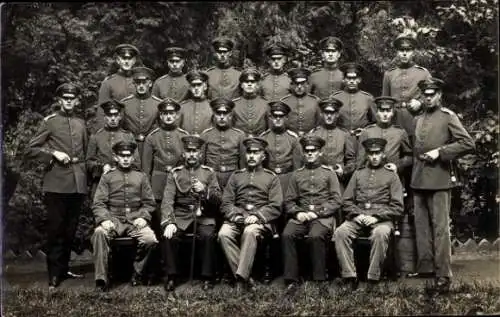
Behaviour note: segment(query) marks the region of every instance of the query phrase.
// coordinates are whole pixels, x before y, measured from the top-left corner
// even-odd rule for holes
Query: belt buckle
[[[364,206],[366,210],[367,209],[370,209],[371,207],[371,203],[369,202],[365,202]]]
[[[249,211],[253,209],[254,209],[255,206],[252,204],[246,204],[245,207],[246,210]]]
[[[194,210],[194,207],[196,206],[192,205],[188,205],[188,207],[190,211]]]
[[[220,170],[221,172],[225,172],[226,170],[226,166],[220,166]]]
[[[282,169],[280,167],[276,167],[278,168],[275,168],[275,172],[279,174],[283,173],[282,172]]]
[[[166,167],[166,171],[169,172],[170,172],[173,167],[169,165],[167,166]]]
[[[73,157],[71,160],[72,163],[78,163],[79,162],[79,158],[77,157]]]
[[[130,207],[126,207],[125,210],[125,212],[129,213],[130,211],[131,213],[131,208]]]
[[[139,141],[143,141],[145,138],[146,137],[142,134],[139,134],[137,138],[138,138]]]
[[[301,137],[306,133],[303,131],[298,131],[298,135]]]
[[[314,211],[315,209],[315,205],[309,205],[308,208],[310,211]]]

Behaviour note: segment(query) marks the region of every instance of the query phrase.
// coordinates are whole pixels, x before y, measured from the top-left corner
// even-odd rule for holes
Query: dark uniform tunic
[[[268,118],[268,101],[259,96],[252,98],[246,98],[242,96],[232,100],[235,104],[233,111],[233,117],[234,127],[240,129],[248,135],[256,136],[267,130]]]
[[[152,90],[152,94],[163,100],[164,99],[169,98],[179,102],[183,100],[187,97],[189,89],[189,84],[186,79],[186,75],[184,74],[174,75],[170,73],[160,77],[154,82]]]
[[[359,90],[353,93],[348,92],[343,90],[344,91],[339,91],[333,94],[332,97],[338,99],[343,102],[343,106],[339,110],[338,126],[347,130],[348,132],[359,128],[363,128],[369,124],[375,122],[375,108],[373,96],[367,92]]]
[[[284,97],[290,93],[289,89],[291,80],[287,73],[276,74],[268,73],[263,76],[261,83],[261,87],[262,95],[266,100],[271,101],[279,100]]]
[[[311,93],[315,95],[321,99],[325,99],[334,93],[342,89],[343,81],[344,76],[342,71],[337,68],[335,69],[330,69],[322,68],[312,73],[309,80],[311,84]]]
[[[212,126],[212,110],[207,99],[199,100],[190,99],[181,103],[181,108],[179,112],[180,116],[179,123],[180,121],[179,127],[186,131],[190,134],[195,134],[199,135],[205,130]]]
[[[280,100],[290,106],[291,110],[288,116],[287,124],[287,128],[301,136],[303,135],[318,125],[320,121],[320,110],[318,104],[319,100],[316,96],[309,94],[305,94],[304,96],[298,97],[292,94],[288,95]]]
[[[218,97],[224,97],[230,99],[238,97],[239,78],[241,73],[240,71],[231,66],[227,68],[223,69],[217,67],[213,67],[209,68],[206,72],[208,76],[208,95],[210,99],[214,99]]]

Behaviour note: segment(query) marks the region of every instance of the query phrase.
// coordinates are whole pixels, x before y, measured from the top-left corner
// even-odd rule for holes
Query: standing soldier
[[[309,135],[321,137],[326,143],[320,159],[321,164],[329,166],[336,172],[338,178],[341,182],[341,192],[344,188],[343,183],[346,184],[355,168],[356,150],[356,140],[350,133],[343,129],[338,127],[339,110],[343,105],[342,101],[334,98],[329,98],[320,101],[319,105],[322,113],[322,124],[309,132]]]
[[[367,276],[368,281],[372,286],[379,282],[388,247],[389,236],[394,229],[394,221],[403,213],[403,197],[402,186],[398,176],[392,169],[382,167],[385,163],[383,155],[386,140],[379,138],[370,138],[363,142],[368,159],[367,167],[355,171],[343,195],[343,209],[346,219],[335,231],[333,238],[341,269],[341,275],[345,282],[355,288],[358,284],[356,269],[354,259],[353,241],[358,237],[363,230],[370,229],[370,234],[369,238],[371,242],[370,261]]]
[[[189,88],[188,99],[181,103],[180,118],[180,128],[186,130],[189,134],[196,135],[200,135],[205,130],[212,126],[212,111],[208,100],[207,99],[207,86],[208,74],[194,70],[187,74],[186,78],[190,85]]]
[[[415,49],[417,43],[415,38],[411,36],[402,34],[394,40],[393,45],[397,51],[398,66],[390,69],[384,73],[382,92],[382,96],[390,96],[400,101],[398,105],[394,119],[395,123],[407,132],[412,141],[414,134],[414,129],[413,120],[414,116],[418,114],[421,109],[421,100],[420,102],[421,93],[418,87],[419,81],[427,79],[431,77],[429,71],[423,67],[416,65],[413,60]]]
[[[262,95],[266,100],[275,101],[280,99],[289,94],[290,82],[290,78],[285,71],[285,67],[288,58],[287,53],[287,49],[280,44],[273,44],[265,50],[265,55],[269,58],[268,62],[270,66],[269,72],[263,76],[263,79],[261,84],[262,90]]]
[[[100,179],[101,175],[106,173],[115,167],[116,163],[114,159],[114,155],[112,149],[113,145],[121,141],[134,141],[134,134],[121,128],[121,123],[123,116],[123,111],[124,105],[118,101],[114,100],[109,100],[99,106],[103,109],[104,117],[104,127],[100,129],[94,134],[90,138],[86,154],[87,168],[91,176],[91,199],[92,199]],[[141,166],[138,151],[134,151],[134,162],[137,167]]]
[[[232,51],[235,44],[231,39],[224,37],[218,37],[211,42],[214,50],[214,54],[216,62],[216,66],[207,69],[208,81],[208,95],[210,99],[221,97],[232,99],[238,96],[238,89],[240,72],[232,66],[231,57],[232,59]]]
[[[281,101],[287,104],[291,109],[287,124],[288,128],[296,133],[301,137],[307,132],[318,125],[320,116],[318,104],[319,99],[315,96],[308,93],[308,79],[310,74],[309,70],[302,68],[295,68],[288,71],[288,73],[291,79],[291,94],[288,95],[281,99]]]
[[[124,127],[133,133],[138,146],[140,156],[142,156],[143,143],[146,135],[150,133],[156,126],[157,112],[158,111],[157,106],[161,100],[157,97],[152,95],[151,92],[152,82],[154,75],[153,71],[149,68],[145,67],[137,67],[133,69],[133,74],[134,84],[136,88],[135,94],[129,96],[120,101],[125,105],[124,114]]]
[[[223,190],[231,174],[236,170],[245,166],[245,159],[243,155],[244,151],[242,142],[245,137],[245,133],[237,128],[232,127],[232,112],[235,105],[233,101],[225,98],[216,98],[210,102],[214,115],[214,126],[204,131],[200,136],[205,142],[202,151],[203,162],[208,166],[213,168],[217,173],[218,182]]]
[[[375,122],[374,97],[369,93],[358,89],[362,80],[361,78],[363,70],[360,64],[352,63],[346,63],[341,66],[341,69],[344,73],[344,89],[334,94],[331,96],[342,101],[343,105],[339,112],[339,121],[338,125],[348,131],[353,135],[358,137],[364,127],[371,123]]]
[[[234,99],[235,107],[233,112],[234,126],[244,131],[247,135],[256,136],[260,134],[266,130],[268,121],[267,115],[268,111],[267,101],[265,99],[258,95],[259,89],[259,82],[261,78],[261,74],[254,68],[248,68],[243,71],[239,79],[242,93],[241,97]]]
[[[183,72],[185,65],[185,60],[186,51],[184,48],[174,47],[170,47],[165,50],[167,57],[167,63],[169,71],[166,75],[160,77],[153,83],[152,94],[163,100],[163,99],[170,98],[178,102],[180,102],[186,98],[189,88],[189,84]]]
[[[452,275],[451,268],[450,213],[451,190],[452,186],[451,173],[453,160],[467,153],[475,150],[475,144],[455,113],[442,105],[441,97],[443,81],[436,78],[432,78],[418,83],[424,97],[424,111],[416,120],[414,152],[414,161],[411,182],[411,187],[414,191],[414,208],[418,259],[417,264],[418,273],[430,273],[435,271],[436,277],[436,285],[439,291],[445,292],[449,290]]]
[[[155,201],[147,175],[133,168],[133,153],[137,147],[135,142],[120,141],[113,146],[117,167],[102,176],[96,191],[93,202],[92,209],[97,226],[92,237],[95,265],[95,279],[98,290],[104,291],[108,290],[109,283],[107,279],[109,246],[110,240],[116,237],[129,236],[138,240],[138,247],[134,264],[134,272],[131,279],[132,287],[142,284],[143,274],[151,251],[158,242],[154,233],[148,224],[151,219],[151,214],[155,208]]]
[[[311,93],[322,99],[326,99],[332,94],[342,89],[343,77],[343,72],[339,70],[338,63],[342,53],[343,47],[342,41],[336,37],[327,37],[322,39],[319,44],[321,52],[321,56],[323,61],[323,67],[319,70],[316,71],[311,74]]]
[[[98,105],[110,100],[120,100],[134,93],[136,89],[133,83],[132,72],[132,68],[136,65],[139,54],[139,50],[134,45],[128,44],[120,44],[115,47],[114,52],[115,61],[119,68],[117,72],[105,78],[101,84],[98,97]],[[98,108],[96,116],[96,128],[99,129],[104,126],[104,113],[102,112],[102,108]]]
[[[212,287],[213,267],[215,250],[215,215],[217,215],[222,193],[218,184],[216,175],[213,169],[201,164],[201,147],[204,143],[201,138],[194,136],[184,136],[182,139],[185,151],[183,155],[185,161],[184,165],[174,168],[168,176],[164,192],[161,210],[162,214],[161,226],[165,229],[163,234],[165,238],[164,251],[167,277],[165,279],[164,287],[167,292],[174,290],[176,282],[178,251],[178,238],[187,233],[199,235],[198,251],[201,259],[201,275],[205,279],[203,287],[204,291]]]
[[[247,288],[255,290],[254,282],[250,277],[257,246],[257,238],[271,232],[272,228],[272,222],[280,216],[283,199],[281,186],[278,176],[272,172],[262,167],[262,163],[265,157],[266,141],[260,138],[247,138],[242,142],[246,148],[245,155],[248,167],[237,171],[232,174],[223,192],[221,211],[224,216],[225,221],[218,234],[218,238],[237,282],[238,289]]]
[[[85,163],[85,152],[88,140],[85,123],[82,119],[75,117],[74,108],[79,102],[79,89],[75,84],[66,83],[61,85],[56,89],[60,110],[44,118],[41,126],[37,133],[27,146],[26,158],[40,159],[49,163],[43,178],[44,203],[47,210],[47,265],[49,280],[49,287],[54,288],[59,286],[63,279],[76,277],[81,277],[69,271],[69,262],[72,243],[77,226],[81,208],[87,193],[87,181]]]
[[[283,232],[282,241],[285,283],[288,284],[288,291],[292,291],[296,288],[298,280],[298,257],[296,247],[296,240],[303,239],[306,234],[310,237],[306,240],[309,245],[313,280],[318,282],[326,280],[326,247],[335,224],[334,216],[341,207],[341,201],[340,186],[335,172],[331,167],[321,164],[320,159],[325,142],[322,138],[315,136],[304,136],[300,141],[303,149],[305,166],[293,172],[290,179],[284,202],[286,214],[289,216],[289,220]]]

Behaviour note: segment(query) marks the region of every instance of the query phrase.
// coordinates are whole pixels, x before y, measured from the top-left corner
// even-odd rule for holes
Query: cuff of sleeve
[[[266,223],[267,221],[264,215],[259,211],[256,214],[256,216],[260,219],[262,223]]]

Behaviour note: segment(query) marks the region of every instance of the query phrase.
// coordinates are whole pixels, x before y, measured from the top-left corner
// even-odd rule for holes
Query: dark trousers
[[[317,220],[315,220],[302,224],[295,220],[290,220],[283,231],[282,238],[282,243],[284,267],[284,280],[297,281],[299,273],[298,264],[298,259],[296,243],[298,239],[303,239],[306,234],[308,235],[307,244],[310,251],[310,256],[312,268],[312,274],[313,280],[318,281],[326,280],[326,246],[328,234],[330,233],[330,229],[326,227]]]
[[[207,225],[197,224],[197,237],[195,242],[195,246],[198,256],[201,260],[201,276],[207,279],[211,279],[214,274],[214,261],[216,249],[215,225]],[[192,224],[184,231],[179,228],[171,239],[163,238],[163,254],[165,265],[165,272],[170,277],[179,275],[178,266],[179,249],[178,251],[179,239],[188,233],[193,233],[194,225]]]
[[[48,213],[47,220],[47,266],[49,278],[56,277],[63,277],[68,270],[72,244],[77,227],[82,205],[86,195],[75,193],[55,193],[47,192],[44,196],[44,202]]]

